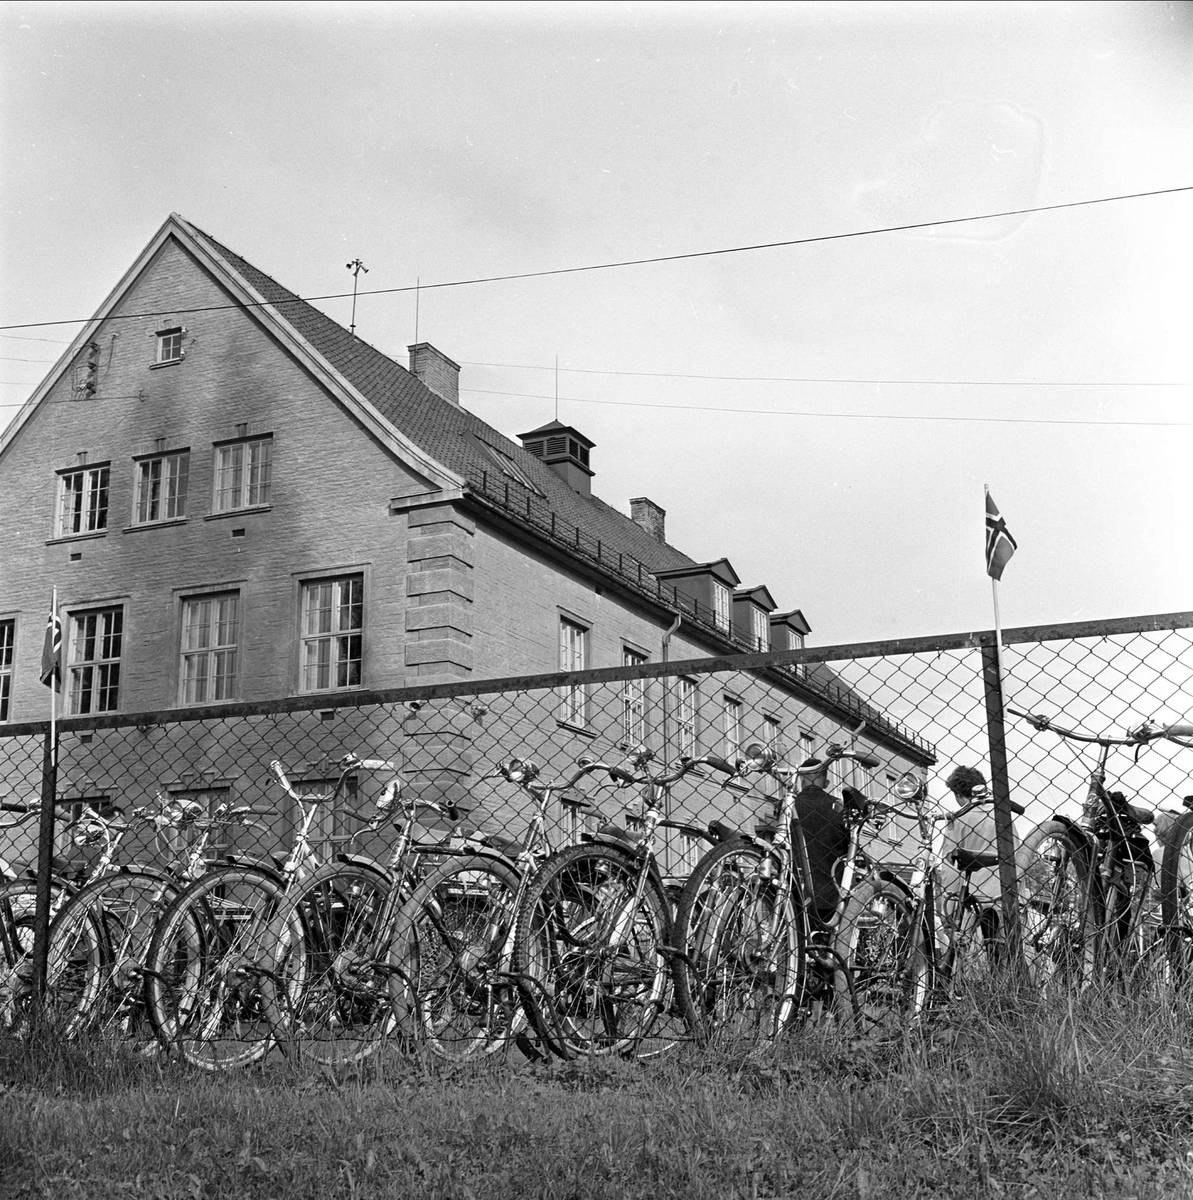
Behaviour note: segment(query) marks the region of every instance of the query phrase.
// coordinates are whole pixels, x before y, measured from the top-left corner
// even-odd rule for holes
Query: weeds
[[[238,1075],[211,1077],[172,1061],[140,1058],[116,1046],[71,1046],[41,1034],[0,1049],[0,1192],[15,1197],[277,1197],[560,1197],[811,1197],[841,1200],[929,1197],[1193,1197],[1193,1028],[1186,1010],[1118,990],[1053,1000],[978,992],[893,1044],[852,1041],[843,1031],[802,1030],[771,1046],[686,1047],[648,1064],[597,1059],[560,1063],[482,1062],[452,1065],[414,1054],[383,1053],[346,1072],[309,1068],[279,1059]]]

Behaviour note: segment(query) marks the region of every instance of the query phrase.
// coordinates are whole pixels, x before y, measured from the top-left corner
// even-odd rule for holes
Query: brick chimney
[[[665,510],[646,497],[630,499],[631,519],[655,539],[660,542],[665,542]]]
[[[408,346],[410,372],[432,391],[456,407],[461,407],[459,397],[459,365],[429,343],[424,342]]]

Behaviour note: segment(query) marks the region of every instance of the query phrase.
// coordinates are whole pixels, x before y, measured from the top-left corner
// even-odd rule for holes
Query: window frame
[[[110,504],[110,461],[91,464],[79,464],[58,471],[58,499],[55,518],[54,537],[61,538],[99,536],[107,533]],[[80,486],[76,488],[69,482],[76,478],[80,479]],[[68,497],[73,496],[79,498],[68,506]],[[74,528],[75,524],[86,527]]]
[[[213,444],[214,456],[212,475],[212,516],[272,506],[273,434],[269,433]],[[243,457],[237,464],[225,464],[225,456],[235,457],[238,452],[251,460],[246,464]],[[264,450],[264,462],[252,463],[253,451]],[[235,481],[226,487],[224,481],[229,474]],[[255,470],[260,475],[255,485],[251,480]],[[223,502],[226,495],[232,497],[228,503]]]
[[[241,678],[242,618],[240,589],[230,588],[180,596],[180,620],[178,646],[178,703],[185,707],[235,701],[239,696]],[[204,645],[187,646],[188,630],[195,627],[195,623],[188,621],[188,613],[193,607],[208,604],[221,605],[230,601],[234,604],[231,622],[221,617],[205,622],[208,629],[215,625],[217,639],[220,630],[231,623],[233,640]],[[199,681],[203,684],[204,695],[188,695],[189,690],[198,677],[191,674],[189,664],[203,662],[206,666]],[[231,670],[210,670],[212,666],[224,666],[230,656]],[[215,694],[208,694],[213,682]],[[231,680],[221,685],[220,680]]]
[[[363,570],[346,571],[340,573],[300,578],[298,582],[298,657],[297,682],[299,694],[319,694],[363,688],[365,636],[367,624],[365,597],[365,574]],[[308,598],[323,586],[333,589],[326,611],[332,614],[331,628],[308,632],[309,616]],[[312,670],[318,672],[335,673],[335,680],[322,686],[308,684]],[[359,609],[359,624],[341,627],[339,614],[354,608]],[[329,651],[325,661],[311,661],[310,648],[326,644]],[[341,593],[345,585],[357,587],[359,593],[354,601],[350,594],[346,604]],[[343,652],[346,642],[347,653]]]
[[[675,725],[676,749],[678,755],[698,756],[698,741],[697,718],[699,706],[699,689],[697,680],[689,676],[676,676],[675,681],[675,707],[674,711]]]
[[[67,613],[67,636],[65,640],[64,683],[66,710],[69,715],[91,715],[120,711],[121,678],[126,636],[124,604],[96,605]],[[116,641],[116,653],[82,658],[78,656],[81,624],[89,619],[95,619],[97,629],[82,636],[87,641]],[[89,699],[85,708],[80,705],[84,693],[93,699],[97,693],[110,701],[99,708]],[[98,627],[103,618],[113,619],[116,626],[115,633],[110,629],[101,632]],[[96,678],[103,680],[96,686]]]
[[[14,672],[16,633],[16,617],[0,617],[0,722],[5,722],[9,720],[11,710],[12,686]]]
[[[646,678],[623,680],[621,700],[622,704],[621,729],[625,744],[630,748],[644,746],[648,737],[646,715]],[[631,646],[622,644],[622,665],[628,667],[645,665],[649,660],[650,655]]]
[[[713,623],[718,630],[727,633],[731,631],[732,625],[732,594],[729,587],[713,578],[712,583],[713,615]]]
[[[185,520],[190,478],[190,449],[187,448],[134,458],[134,478],[132,524],[139,526]],[[157,486],[158,496],[150,502],[144,492],[147,482]],[[163,515],[149,516],[147,512],[150,503],[167,507]],[[155,464],[161,468],[157,480],[147,479]],[[177,466],[171,477],[169,470],[171,462]],[[170,505],[174,506],[174,512],[167,511]],[[173,496],[168,495],[173,484]]]
[[[769,650],[769,618],[765,610],[756,606],[751,606],[750,610],[751,616],[751,629],[756,650],[763,651]]]
[[[565,672],[587,670],[590,651],[589,642],[591,627],[569,613],[560,613],[558,619],[558,650],[559,670]],[[560,689],[560,707],[558,717],[560,723],[571,728],[587,730],[589,723],[589,688],[583,684],[567,684]]]
[[[722,695],[722,731],[725,750],[724,757],[729,763],[734,763],[740,755],[741,749],[744,707],[741,700],[735,696],[727,693]]]
[[[155,351],[154,366],[166,366],[182,362],[185,357],[185,350],[183,346],[183,339],[187,331],[184,326],[179,325],[155,331]],[[166,350],[174,351],[167,355]]]

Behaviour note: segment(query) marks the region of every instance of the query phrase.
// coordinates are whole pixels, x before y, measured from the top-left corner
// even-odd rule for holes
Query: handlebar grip
[[[852,756],[854,760],[862,766],[868,769],[876,769],[880,764],[880,760],[874,756],[863,753],[854,753]]]
[[[1187,724],[1181,723],[1168,726],[1163,730],[1164,735],[1178,737],[1193,737],[1193,724]]]
[[[716,755],[707,755],[704,760],[710,767],[729,775],[735,775],[737,772],[735,767],[726,760]]]
[[[1019,816],[1025,815],[1026,811],[1025,807],[1012,801],[1010,807],[1013,814]]]

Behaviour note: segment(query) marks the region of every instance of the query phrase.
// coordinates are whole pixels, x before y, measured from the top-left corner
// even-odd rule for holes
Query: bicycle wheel
[[[922,909],[908,889],[894,880],[872,875],[856,883],[842,911],[834,939],[835,957],[847,965],[852,989],[853,1016],[862,1034],[882,1036],[899,1033],[924,1012],[933,980],[932,948],[926,929]]]
[[[155,1030],[162,1042],[175,1044],[187,1060],[210,1071],[238,1067],[260,1060],[271,1046],[272,1033],[262,1005],[261,978],[272,960],[273,919],[285,895],[282,883],[260,867],[220,866],[183,891],[166,911],[153,936],[147,966],[147,1003]],[[302,938],[302,928],[289,931],[291,937]]]
[[[399,912],[390,954],[391,980],[395,1003],[405,1022],[437,1057],[458,1061],[503,1050],[524,1024],[519,997],[508,972],[520,875],[514,866],[489,856],[472,855],[448,860],[422,882]]]
[[[372,1055],[394,1028],[387,967],[392,913],[389,903],[393,882],[383,870],[363,863],[332,863],[320,869],[284,900],[273,919],[270,942],[272,952],[268,967],[259,977],[265,1018],[275,1035],[296,1055],[329,1066],[352,1064]]]
[[[1169,831],[1162,860],[1160,884],[1161,900],[1161,920],[1170,963],[1172,980],[1175,986],[1186,986],[1193,971],[1193,832],[1193,811],[1181,813]]]
[[[513,963],[538,1033],[559,1057],[618,1054],[638,1056],[658,1052],[675,1039],[654,1032],[671,1003],[671,971],[668,957],[671,935],[671,909],[659,879],[633,854],[604,843],[572,846],[549,858],[529,887],[517,916]]]
[[[949,991],[954,994],[959,994],[969,989],[986,987],[991,983],[1005,958],[1000,914],[994,906],[970,897],[963,904],[952,928],[945,959]]]
[[[1045,990],[1056,987],[1077,988],[1090,984],[1096,975],[1099,933],[1104,923],[1101,890],[1093,868],[1092,848],[1082,832],[1062,821],[1051,820],[1042,823],[1024,837],[1016,857],[1020,888],[1020,930],[1025,964],[1030,980]]]
[[[151,1037],[144,1001],[144,968],[155,925],[181,889],[173,880],[137,870],[125,870],[91,881],[62,908],[50,927],[47,960],[47,986],[44,1005],[60,1036],[70,1038],[86,1033],[145,1038]]]
[[[774,1038],[791,1020],[799,1005],[804,983],[806,934],[803,916],[789,896],[780,896],[774,878],[768,876],[769,855],[752,843],[734,840],[713,847],[697,864],[680,894],[674,940],[680,951],[675,967],[676,996],[688,1029],[701,1043],[720,1041],[751,1043]]]
[[[36,905],[36,889],[33,880],[12,880],[0,884],[0,1030],[13,1030],[22,1024],[27,1017],[32,996],[32,959]]]

